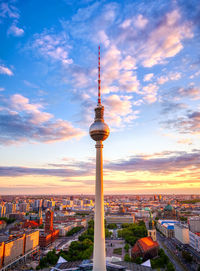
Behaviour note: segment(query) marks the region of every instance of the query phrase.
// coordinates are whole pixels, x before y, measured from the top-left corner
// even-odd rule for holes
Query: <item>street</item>
[[[178,260],[175,255],[175,251],[172,251],[168,248],[166,246],[164,242],[165,241],[165,237],[162,237],[160,233],[157,230],[157,242],[158,242],[160,247],[164,250],[166,255],[167,255],[174,266],[176,270],[177,271],[190,271],[192,270],[188,270],[181,265],[181,264]]]

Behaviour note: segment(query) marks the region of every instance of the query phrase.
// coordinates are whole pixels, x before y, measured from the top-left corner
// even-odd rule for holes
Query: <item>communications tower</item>
[[[103,158],[102,153],[103,146],[102,141],[106,140],[109,135],[109,129],[108,125],[104,121],[104,107],[101,103],[101,91],[100,68],[100,47],[99,45],[98,56],[98,101],[97,105],[95,109],[95,116],[94,123],[90,127],[89,132],[92,139],[96,141],[96,173],[95,196],[95,209],[94,232],[94,244],[93,267],[93,271],[106,271],[106,265],[105,244],[105,237],[104,214],[104,206],[103,183]]]

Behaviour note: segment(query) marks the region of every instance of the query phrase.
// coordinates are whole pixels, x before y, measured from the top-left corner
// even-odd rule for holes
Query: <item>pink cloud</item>
[[[183,47],[182,40],[192,38],[193,35],[190,24],[188,22],[184,22],[184,23],[180,21],[181,16],[179,10],[174,10],[173,12],[167,13],[162,22],[151,32],[147,41],[141,50],[139,57],[142,61],[144,67],[151,67],[157,64],[162,64],[166,58],[169,58],[174,56],[181,51]]]
[[[12,76],[13,74],[12,70],[7,67],[3,65],[0,65],[0,74],[5,74],[9,76]]]
[[[25,142],[27,141],[32,142],[41,142],[48,143],[58,141],[69,140],[69,139],[82,137],[85,133],[80,129],[75,127],[69,122],[61,119],[53,120],[54,116],[50,113],[41,111],[42,105],[38,104],[30,104],[29,99],[19,94],[14,94],[9,100],[5,101],[7,106],[3,106],[0,111],[0,127],[1,131],[0,140],[0,144],[15,144]]]

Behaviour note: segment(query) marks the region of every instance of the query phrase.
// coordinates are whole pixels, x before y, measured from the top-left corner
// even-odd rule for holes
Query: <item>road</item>
[[[77,233],[71,236],[67,237],[62,237],[54,241],[48,248],[48,250],[51,250],[56,249],[56,250],[60,249],[64,249],[64,247],[68,245],[66,244],[70,241],[77,241],[79,236],[85,231],[86,231],[87,228],[85,228],[83,229]],[[45,250],[44,253],[42,254],[45,254]]]
[[[170,251],[169,248],[167,248],[164,242],[165,238],[161,236],[161,235],[157,230],[157,241],[162,249],[165,251],[166,255],[167,255],[174,266],[176,270],[177,271],[186,271],[188,270],[181,265],[181,264],[176,258],[175,254],[172,254],[175,252]]]

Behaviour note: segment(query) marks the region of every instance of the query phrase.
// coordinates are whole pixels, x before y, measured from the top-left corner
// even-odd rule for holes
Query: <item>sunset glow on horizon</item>
[[[197,0],[159,1],[150,0],[122,1],[79,1],[55,0],[42,2],[38,0],[22,1],[0,1],[0,37],[1,41],[0,62],[0,194],[94,194],[95,178],[95,144],[89,136],[89,127],[94,118],[94,109],[97,103],[98,46],[101,45],[101,73],[102,103],[105,108],[105,122],[110,126],[110,136],[104,143],[104,194],[200,194],[200,56],[199,52],[200,16],[200,7]]]

